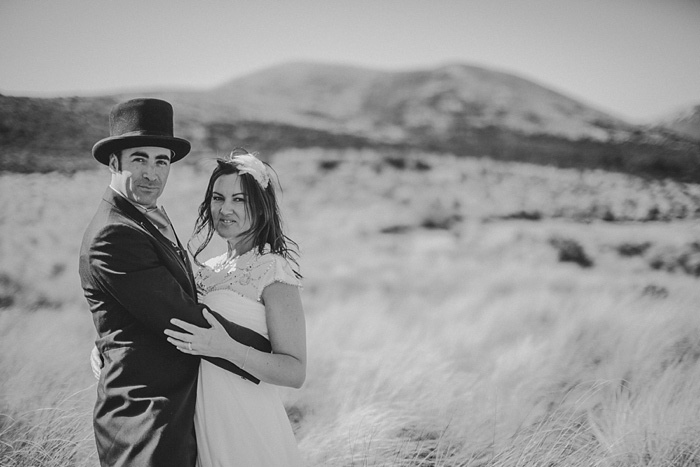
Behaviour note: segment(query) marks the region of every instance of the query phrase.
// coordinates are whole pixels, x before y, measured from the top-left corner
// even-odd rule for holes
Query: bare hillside
[[[415,150],[469,157],[479,157],[562,167],[596,169],[687,181],[700,181],[700,143],[669,128],[635,126],[539,84],[514,75],[463,64],[454,64],[428,69],[393,72],[340,65],[313,63],[289,63],[254,73],[206,91],[148,91],[96,97],[72,97],[41,99],[0,96],[0,170],[25,172],[58,170],[68,172],[94,167],[90,151],[92,144],[108,134],[108,109],[118,101],[134,97],[150,96],[164,98],[175,106],[175,133],[192,141],[193,149],[187,163],[229,151],[237,145],[270,155],[286,149],[364,149],[392,151],[399,155]]]

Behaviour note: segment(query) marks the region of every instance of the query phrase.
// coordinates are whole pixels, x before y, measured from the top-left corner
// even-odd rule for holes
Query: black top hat
[[[101,164],[109,165],[109,155],[123,149],[150,146],[167,148],[174,152],[170,162],[175,162],[186,156],[189,152],[191,147],[189,141],[173,136],[173,108],[168,102],[159,99],[143,98],[131,100],[117,104],[110,110],[110,136],[99,141],[93,146],[92,154]]]

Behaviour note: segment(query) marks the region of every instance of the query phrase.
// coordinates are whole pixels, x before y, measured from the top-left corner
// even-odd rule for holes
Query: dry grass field
[[[282,205],[290,235],[301,244],[309,354],[308,380],[301,390],[282,390],[301,450],[311,466],[700,466],[700,287],[700,186],[640,179],[624,175],[421,154],[401,158],[375,152],[306,150],[281,152],[270,157],[283,185]],[[0,466],[97,466],[90,422],[96,387],[87,361],[95,334],[77,277],[77,255],[82,234],[108,182],[107,169],[66,175],[0,174]],[[163,201],[182,238],[189,236],[211,166],[174,166]]]

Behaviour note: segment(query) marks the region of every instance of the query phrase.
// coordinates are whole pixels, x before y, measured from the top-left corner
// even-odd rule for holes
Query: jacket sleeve
[[[166,267],[154,249],[150,238],[142,232],[128,225],[113,224],[104,228],[96,238],[90,251],[90,264],[95,279],[102,288],[113,296],[125,310],[146,327],[164,339],[163,330],[168,329],[175,329],[170,323],[171,318],[177,318],[202,327],[210,327],[201,313],[203,305],[198,304],[182,287],[170,269]],[[244,344],[265,352],[271,351],[270,343],[265,337],[251,330],[224,319],[212,309],[213,315],[222,323],[231,337]],[[208,360],[220,367],[257,383],[257,379],[225,359],[204,357]]]

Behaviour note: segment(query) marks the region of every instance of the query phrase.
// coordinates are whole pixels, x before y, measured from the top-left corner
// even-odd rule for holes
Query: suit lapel
[[[182,246],[176,233],[177,244],[174,244],[168,239],[147,219],[145,215],[141,212],[126,199],[109,187],[108,187],[102,199],[112,205],[119,211],[139,225],[164,246],[165,251],[167,251],[187,276],[192,290],[196,290],[192,271],[186,251]]]

